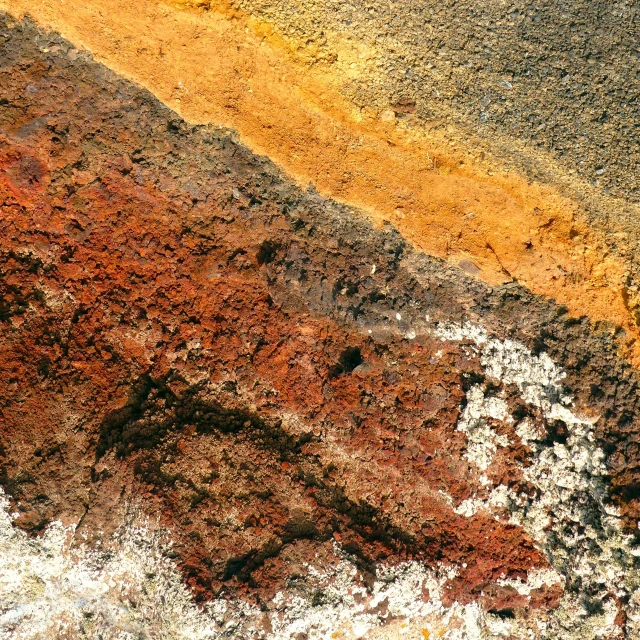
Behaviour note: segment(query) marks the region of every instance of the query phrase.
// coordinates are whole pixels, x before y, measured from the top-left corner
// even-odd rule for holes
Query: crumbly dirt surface
[[[620,152],[621,161],[603,176],[619,175],[621,188],[608,191],[570,172],[560,159],[547,153],[547,138],[567,147],[574,145],[568,133],[540,138],[548,129],[538,129],[541,147],[528,149],[519,135],[504,137],[494,127],[466,128],[454,98],[438,100],[446,127],[427,122],[434,87],[415,95],[394,80],[385,38],[375,36],[376,25],[389,23],[386,17],[371,18],[372,37],[359,33],[370,23],[353,22],[337,31],[330,25],[345,12],[313,4],[293,15],[288,5],[274,3],[268,7],[183,3],[171,5],[144,0],[134,4],[117,0],[96,0],[81,5],[40,0],[36,2],[4,1],[2,5],[15,15],[31,14],[43,27],[53,28],[112,68],[144,86],[191,123],[218,123],[233,128],[254,151],[266,154],[305,187],[310,182],[322,194],[360,208],[379,224],[389,220],[414,247],[445,259],[490,284],[515,281],[566,306],[572,314],[615,324],[627,332],[621,348],[636,363],[638,356],[637,294],[634,229],[624,222],[635,217],[629,180],[633,180],[637,151]],[[521,109],[521,120],[540,103],[555,109],[559,132],[573,113],[555,102],[536,97],[527,109]],[[473,73],[475,92],[505,74]],[[611,137],[618,127],[592,126],[608,139],[607,150],[622,149]],[[628,114],[626,144],[635,144],[633,113]],[[524,80],[512,90],[540,97]],[[515,108],[493,110],[505,114],[505,129]],[[452,80],[444,78],[441,93],[448,95]],[[591,129],[579,136],[591,146]],[[603,211],[595,220],[584,209]],[[365,14],[375,16],[378,8],[373,7]],[[400,48],[396,55],[413,57]],[[507,46],[505,56],[514,59]]]
[[[381,567],[415,561],[432,570],[454,569],[442,583],[442,607],[479,606],[498,625],[513,624],[544,637],[618,637],[637,629],[635,535],[640,514],[638,372],[617,355],[622,332],[611,324],[577,320],[562,307],[513,282],[490,285],[418,250],[389,223],[375,227],[358,211],[300,187],[268,159],[254,155],[229,129],[190,125],[143,88],[121,78],[61,37],[5,18],[0,55],[1,212],[0,219],[0,480],[18,515],[14,525],[38,537],[56,520],[73,527],[78,544],[108,538],[124,521],[133,501],[171,533],[173,559],[197,601],[243,602],[276,617],[280,595],[306,579],[310,565],[332,568],[347,558],[365,591],[381,579]],[[271,622],[235,637],[323,637],[308,630],[276,636]],[[398,621],[383,608],[375,611],[381,625]],[[325,600],[312,592],[309,606],[320,607]],[[527,586],[534,575],[557,576]]]
[[[375,64],[344,89],[360,104],[413,112],[423,121],[462,126],[482,137],[504,136],[547,151],[569,172],[615,196],[638,202],[640,151],[637,134],[640,124],[640,115],[636,103],[640,90],[640,16],[636,2],[625,0],[613,4],[572,0],[561,5],[547,1],[511,3],[419,0],[408,2],[313,0],[309,2],[240,0],[232,5],[277,28],[297,42],[308,41],[318,49],[320,59],[335,57],[334,44],[339,38],[367,48]],[[177,0],[177,5],[215,8],[216,4]],[[542,164],[530,168],[545,173]]]

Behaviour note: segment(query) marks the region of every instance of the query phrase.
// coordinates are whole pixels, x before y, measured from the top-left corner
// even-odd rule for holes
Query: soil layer
[[[343,15],[318,6],[312,17],[304,10],[295,21],[284,5],[275,4],[266,14],[252,6],[209,3],[177,3],[178,7],[146,0],[134,4],[120,0],[97,0],[79,5],[40,0],[34,3],[12,0],[4,5],[17,16],[28,12],[44,27],[55,29],[112,68],[139,83],[192,123],[225,125],[235,130],[254,152],[266,154],[301,185],[313,184],[321,194],[358,207],[378,223],[390,221],[414,247],[445,259],[490,284],[515,281],[568,307],[571,314],[613,323],[628,332],[621,345],[633,362],[639,362],[637,310],[640,300],[635,274],[635,205],[571,175],[559,159],[546,154],[544,140],[535,150],[518,147],[518,136],[504,136],[494,128],[464,129],[455,98],[446,98],[456,81],[442,77],[431,89],[446,96],[437,100],[446,127],[433,127],[425,117],[435,99],[428,90],[415,94],[413,81],[399,82],[385,65],[406,53],[404,45],[393,58],[380,38],[373,42],[349,30],[367,28],[353,24],[340,31],[331,28],[329,15]],[[522,120],[531,110],[544,119],[543,103],[556,110],[557,130],[565,133],[544,138],[568,148],[573,143],[564,128],[573,113],[531,89],[523,78],[513,91],[524,93],[534,101],[525,108],[507,107],[496,97],[489,112],[503,113],[507,129],[517,113]],[[624,181],[638,173],[632,169],[638,151],[621,154],[629,171],[609,171],[597,179]],[[596,124],[592,128],[607,138],[608,164],[619,145],[611,139],[612,129]],[[503,78],[498,68],[478,84],[478,88]],[[603,213],[595,218],[584,211],[587,205]],[[632,145],[635,138],[631,133],[624,139]],[[292,31],[286,27],[292,20],[298,25]],[[538,129],[537,137],[547,135],[547,129]]]
[[[500,340],[520,341],[536,356],[545,352],[564,369],[563,392],[594,425],[593,440],[608,456],[606,504],[617,507],[628,532],[636,531],[640,511],[638,374],[617,355],[616,327],[572,318],[565,309],[512,282],[491,287],[438,259],[419,253],[389,223],[376,229],[357,211],[298,186],[267,159],[253,155],[228,129],[189,125],[147,91],[119,77],[58,36],[4,18],[0,56],[1,211],[0,220],[0,479],[21,514],[15,524],[36,535],[53,519],[77,524],[76,536],[102,537],[123,521],[128,503],[139,501],[172,532],[176,557],[186,581],[200,601],[227,595],[263,604],[299,575],[309,561],[334,563],[334,542],[340,542],[366,582],[374,579],[377,565],[415,559],[434,567],[441,564],[459,567],[447,586],[447,602],[475,602],[506,617],[554,608],[562,591],[545,583],[526,597],[503,582],[549,566],[551,556],[503,511],[463,514],[457,506],[472,497],[487,498],[487,486],[504,485],[519,495],[535,494],[524,473],[533,453],[516,435],[514,424],[526,416],[540,423],[548,447],[567,442],[566,432],[520,400],[515,382],[497,391],[485,375],[480,355],[465,342],[446,341],[436,333],[438,324],[478,322]],[[472,461],[461,421],[469,391],[479,385],[505,405],[513,421],[490,420],[504,444],[484,469]]]

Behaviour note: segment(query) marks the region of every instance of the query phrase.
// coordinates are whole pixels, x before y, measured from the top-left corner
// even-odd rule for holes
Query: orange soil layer
[[[426,132],[409,131],[359,112],[339,93],[339,83],[359,72],[367,55],[345,45],[330,73],[311,66],[293,52],[293,46],[250,17],[221,12],[193,13],[149,0],[92,0],[83,4],[50,0],[0,0],[0,7],[18,17],[29,14],[42,26],[53,28],[115,70],[143,85],[192,123],[215,123],[234,128],[251,149],[267,155],[303,184],[312,182],[321,193],[361,208],[378,221],[389,220],[420,249],[459,264],[463,269],[494,285],[514,278],[536,292],[565,304],[573,315],[587,315],[594,321],[608,321],[627,329],[626,353],[636,365],[640,362],[638,331],[625,303],[623,282],[624,266],[602,250],[594,234],[577,221],[578,206],[549,187],[529,183],[516,173],[491,175],[484,169],[461,162],[462,155],[439,148]]]

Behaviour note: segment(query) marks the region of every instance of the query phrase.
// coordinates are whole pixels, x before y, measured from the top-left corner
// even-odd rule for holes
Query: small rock
[[[471,261],[467,259],[462,259],[458,264],[461,269],[468,273],[472,275],[476,275],[480,273],[481,269]]]
[[[379,115],[379,120],[382,122],[391,122],[395,120],[396,116],[394,111],[390,109],[384,109]]]

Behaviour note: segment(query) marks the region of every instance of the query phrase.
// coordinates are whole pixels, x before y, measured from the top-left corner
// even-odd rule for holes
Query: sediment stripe
[[[379,222],[389,220],[417,248],[446,259],[491,284],[514,280],[540,294],[567,306],[572,316],[588,315],[592,321],[607,321],[626,330],[621,349],[636,363],[638,356],[635,288],[630,262],[616,257],[596,226],[587,225],[577,203],[550,186],[531,182],[515,172],[490,173],[474,150],[461,143],[453,154],[447,140],[416,127],[400,128],[355,108],[338,90],[350,74],[365,73],[366,51],[346,47],[329,71],[308,67],[298,55],[290,56],[295,43],[285,42],[266,27],[245,19],[230,21],[222,13],[193,14],[147,0],[133,4],[117,0],[97,0],[80,6],[44,1],[23,3],[13,0],[2,5],[17,16],[29,12],[42,26],[53,27],[120,73],[142,84],[191,123],[214,123],[232,127],[255,152],[264,153],[303,185],[311,182],[324,195],[355,205]]]

